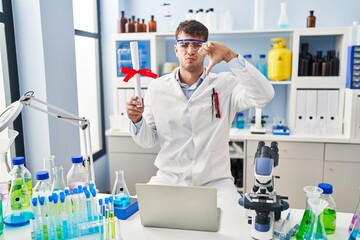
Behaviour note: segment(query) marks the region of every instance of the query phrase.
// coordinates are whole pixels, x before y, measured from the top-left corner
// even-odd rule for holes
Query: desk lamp
[[[8,106],[0,115],[0,132],[9,126],[18,116],[22,110],[23,106],[27,106],[47,114],[51,116],[62,120],[71,124],[79,127],[82,131],[81,131],[84,142],[85,152],[85,166],[90,174],[90,182],[95,184],[95,176],[94,171],[92,149],[91,145],[90,128],[90,124],[89,120],[83,117],[79,117],[55,106],[40,100],[34,97],[34,91],[28,91],[17,101]],[[88,162],[88,161],[90,161],[90,167]]]

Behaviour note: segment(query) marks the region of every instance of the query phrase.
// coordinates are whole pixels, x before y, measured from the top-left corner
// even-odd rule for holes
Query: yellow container
[[[275,81],[284,81],[290,78],[291,74],[291,64],[292,54],[291,52],[284,43],[286,40],[283,38],[272,38],[271,40],[273,48],[268,53],[268,78]]]

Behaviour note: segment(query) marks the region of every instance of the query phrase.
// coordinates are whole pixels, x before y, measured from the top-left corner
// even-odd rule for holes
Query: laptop
[[[136,187],[141,223],[144,227],[153,227],[170,228],[190,230],[207,231],[217,232],[219,228],[220,216],[221,210],[217,206],[217,190],[214,188],[177,186],[159,185],[143,184],[137,183]]]

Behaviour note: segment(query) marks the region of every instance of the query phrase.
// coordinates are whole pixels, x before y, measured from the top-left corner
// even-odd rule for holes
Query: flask
[[[353,231],[355,223],[360,220],[360,198],[359,196],[359,200],[357,206],[357,207],[353,215],[351,222],[349,226],[348,231],[350,234]],[[360,189],[360,184],[359,186],[359,191]],[[359,228],[358,230],[360,230]]]
[[[311,9],[310,14],[307,18],[307,28],[314,28],[316,23],[316,17],[314,15],[314,11],[312,10]]]
[[[268,53],[268,78],[272,80],[279,81],[283,81],[289,79],[291,75],[291,52],[284,43],[286,40],[283,38],[272,38],[271,40],[273,48]]]
[[[287,3],[283,2],[280,4],[281,8],[280,15],[278,19],[278,28],[287,28],[289,27],[289,23],[287,15],[286,4]]]
[[[328,202],[328,206],[324,209],[323,214],[323,218],[325,230],[326,234],[332,234],[335,232],[336,228],[336,204],[332,196],[333,191],[333,187],[331,184],[325,183],[321,183],[317,186],[322,189],[323,189],[323,194],[322,192],[321,198]]]
[[[236,128],[240,129],[244,129],[245,127],[244,113],[242,112],[237,112],[236,115]]]
[[[121,16],[118,20],[118,33],[125,33],[126,31],[125,27],[128,20],[127,19],[125,16],[125,11],[121,11]]]
[[[185,20],[195,20],[196,18],[194,13],[192,9],[189,9],[188,12],[185,17]]]
[[[217,18],[216,13],[215,13],[213,8],[209,8],[207,11],[206,16],[206,25],[208,28],[210,32],[216,32],[217,30]]]
[[[51,155],[43,157],[44,169],[44,170],[48,171],[49,175],[49,180],[51,184],[53,180],[53,176],[52,172],[54,167],[54,161],[55,157],[54,155]]]
[[[224,17],[223,18],[223,23],[222,30],[226,32],[227,31],[232,31],[233,29],[233,22],[232,17],[229,10],[228,9],[225,13]]]
[[[36,173],[36,178],[37,182],[33,190],[33,196],[31,197],[38,197],[44,196],[46,199],[51,193],[51,183],[49,179],[49,172],[47,171],[40,171]]]
[[[256,30],[260,29],[264,29],[264,0],[255,0],[254,9],[254,29]]]
[[[306,206],[301,222],[299,229],[296,236],[296,239],[301,240],[299,239],[304,239],[305,233],[308,232],[311,227],[311,209],[308,202],[308,199],[313,198],[320,198],[321,195],[323,191],[321,188],[314,186],[305,186],[303,189],[306,195]]]
[[[260,54],[259,56],[259,60],[256,66],[259,71],[267,78],[268,77],[268,73],[266,56],[265,54]]]
[[[154,15],[151,15],[151,19],[148,25],[149,29],[149,32],[156,32],[157,30],[157,25],[155,20],[154,19]]]
[[[125,180],[124,175],[124,171],[122,170],[116,170],[115,173],[116,173],[116,177],[114,185],[112,192],[112,194],[114,197],[114,205],[116,205],[118,207],[125,207],[129,205],[130,203],[130,196]]]
[[[18,132],[14,130],[8,129],[6,133],[6,131],[2,131],[0,137],[0,198],[5,201],[8,199],[8,175],[11,169],[10,166],[8,159],[8,150],[12,144],[18,134]]]
[[[9,182],[9,200],[7,204],[4,216],[4,224],[8,226],[23,226],[29,224],[30,220],[33,216],[31,209],[32,183],[31,172],[24,166],[25,162],[25,158],[22,156],[18,157],[14,157],[12,160],[13,167],[8,176]]]
[[[72,165],[67,175],[67,184],[70,190],[72,193],[72,189],[76,188],[80,185],[84,186],[89,184],[88,175],[88,173],[86,169],[83,165],[83,157],[80,155],[75,155],[71,157]]]
[[[57,167],[54,167],[53,170],[53,181],[51,187],[51,192],[53,192],[65,190],[66,186],[66,184],[63,175],[63,167],[61,166]]]

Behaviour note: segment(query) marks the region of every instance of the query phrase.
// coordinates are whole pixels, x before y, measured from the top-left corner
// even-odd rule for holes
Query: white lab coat
[[[157,183],[200,186],[216,180],[228,178],[232,179],[228,144],[229,138],[229,130],[235,113],[256,106],[262,106],[269,102],[274,96],[274,89],[265,77],[253,66],[247,63],[244,69],[235,68],[230,60],[229,64],[231,72],[225,72],[217,74],[210,73],[194,93],[188,101],[175,78],[175,74],[178,69],[169,74],[152,81],[149,85],[144,101],[143,123],[137,135],[135,135],[134,128],[130,128],[133,139],[139,145],[145,148],[149,148],[159,143],[161,149],[156,158],[155,165],[159,170],[152,181]],[[212,109],[211,96],[213,87],[218,92],[221,118],[212,117]]]

